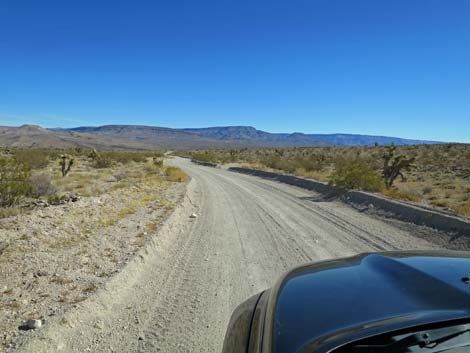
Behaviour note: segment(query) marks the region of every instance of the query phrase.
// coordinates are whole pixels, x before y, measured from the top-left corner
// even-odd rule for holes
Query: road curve
[[[117,352],[220,352],[226,326],[232,311],[238,303],[273,284],[280,275],[292,267],[303,263],[364,252],[400,249],[432,249],[438,246],[416,237],[387,223],[359,212],[339,202],[317,202],[316,193],[280,183],[209,167],[198,166],[185,159],[176,158],[168,162],[184,169],[192,177],[184,202],[163,227],[151,249],[112,281],[94,300],[68,314],[65,322],[55,324],[27,346],[38,352],[80,352],[84,351]],[[190,213],[196,213],[198,218],[189,218]]]

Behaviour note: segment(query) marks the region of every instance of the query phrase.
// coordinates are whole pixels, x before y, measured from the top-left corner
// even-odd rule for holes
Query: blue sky
[[[192,127],[234,125],[251,125],[267,131],[322,133],[342,132],[385,135],[451,141],[470,142],[470,0],[320,0],[258,1],[254,0],[90,1],[40,1],[0,0],[0,125],[40,124],[46,127],[113,124],[140,124],[174,127]]]

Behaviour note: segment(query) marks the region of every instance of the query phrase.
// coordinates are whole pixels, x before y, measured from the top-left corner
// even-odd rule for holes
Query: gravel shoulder
[[[185,191],[184,184],[167,182],[158,177],[149,177],[126,188],[121,188],[93,197],[86,197],[60,205],[41,208],[13,217],[0,220],[0,353],[4,347],[12,350],[35,333],[23,326],[28,319],[42,320],[44,328],[61,317],[63,313],[76,307],[89,298],[130,261],[141,248],[154,237],[159,226],[183,196]]]
[[[113,276],[104,286],[86,300],[51,320],[42,329],[33,331],[19,351],[28,352],[219,352],[231,311],[244,299],[272,285],[279,276],[292,267],[307,262],[351,255],[362,252],[403,249],[437,249],[443,246],[428,240],[423,233],[417,238],[412,227],[398,227],[391,222],[358,211],[337,201],[314,201],[318,195],[306,190],[221,169],[197,166],[184,159],[176,158],[169,163],[184,169],[192,178],[188,185],[184,199],[171,215],[159,228],[157,234],[138,251],[122,271]],[[195,212],[196,218],[189,217]]]

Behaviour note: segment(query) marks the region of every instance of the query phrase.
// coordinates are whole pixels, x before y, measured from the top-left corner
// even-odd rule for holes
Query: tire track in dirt
[[[184,169],[192,177],[185,200],[162,227],[152,244],[121,272],[112,279],[107,288],[62,318],[51,322],[23,347],[23,352],[81,352],[86,351],[135,353],[162,352],[220,352],[226,327],[232,311],[241,301],[273,284],[280,275],[295,265],[362,252],[386,249],[431,249],[437,246],[383,221],[368,216],[338,202],[313,202],[308,199],[319,196],[313,192],[271,181],[214,168],[195,165],[184,159],[176,158],[169,163]],[[193,212],[199,216],[194,219],[189,217]]]

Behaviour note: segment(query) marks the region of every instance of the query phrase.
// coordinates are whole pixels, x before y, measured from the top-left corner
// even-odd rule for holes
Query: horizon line
[[[59,127],[61,126],[50,127],[42,126],[38,124],[29,123],[18,125],[0,125],[0,127],[11,128],[20,128],[24,126],[36,126],[44,129],[51,130],[59,129],[64,130],[69,130],[81,128],[97,128],[109,126],[136,127],[143,127],[158,128],[174,130],[192,130],[216,128],[250,128],[271,134],[287,134],[292,135],[292,134],[315,135],[319,136],[336,135],[361,136],[384,138],[391,138],[416,141],[431,142],[438,144],[456,143],[461,144],[469,144],[470,142],[446,141],[422,138],[407,138],[403,137],[386,135],[361,133],[338,132],[322,133],[313,133],[297,131],[289,132],[273,132],[259,129],[254,126],[248,125],[225,125],[215,126],[193,127],[188,127],[180,128],[164,126],[152,125],[128,124],[114,124],[92,125],[84,125],[72,127]]]

